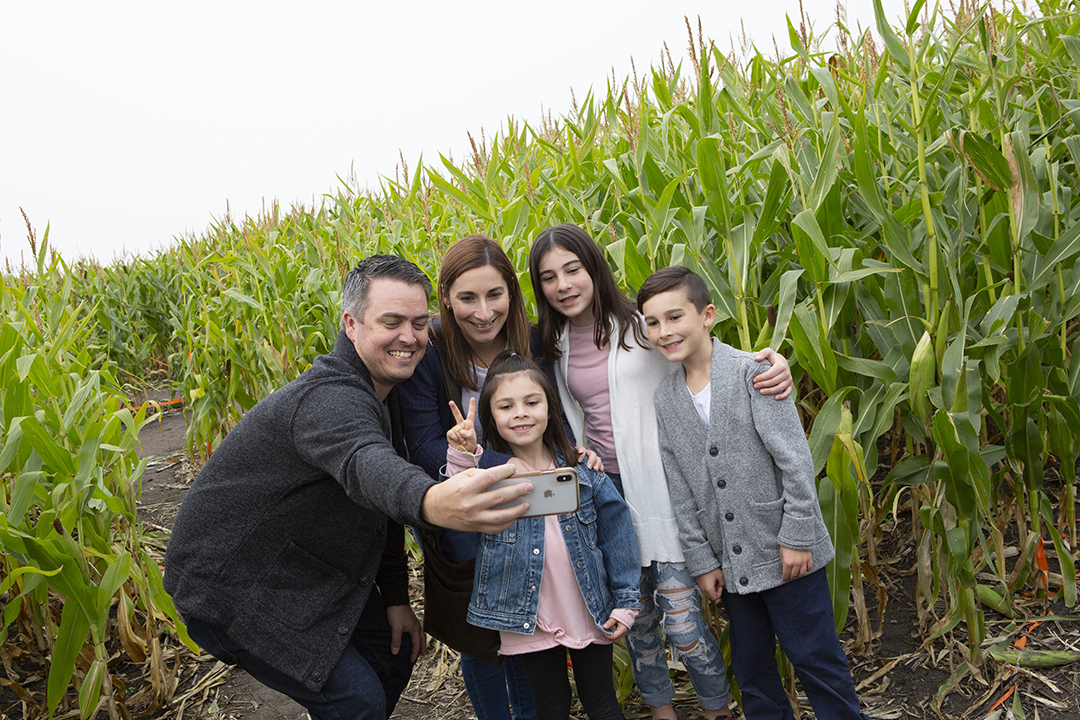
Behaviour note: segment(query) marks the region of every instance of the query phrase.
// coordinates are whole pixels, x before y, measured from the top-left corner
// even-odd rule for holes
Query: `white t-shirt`
[[[703,422],[708,426],[710,423],[711,401],[711,380],[699,393],[695,394],[687,387],[690,393],[693,404]]]

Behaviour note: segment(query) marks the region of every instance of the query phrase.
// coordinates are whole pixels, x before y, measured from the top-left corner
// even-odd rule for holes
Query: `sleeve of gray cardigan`
[[[818,503],[813,461],[805,434],[792,396],[778,402],[771,396],[763,395],[753,387],[753,378],[770,367],[769,363],[749,363],[746,367],[745,380],[755,427],[763,443],[781,472],[782,494],[785,501],[778,541],[782,546],[797,550],[810,549],[818,540],[816,533],[818,527],[816,519],[820,509]]]
[[[380,510],[399,523],[428,528],[420,516],[423,496],[434,483],[424,470],[399,456],[392,445],[384,419],[385,408],[373,393],[350,384],[325,383],[310,389],[298,403],[292,422],[293,439],[299,452],[307,462],[334,477],[344,488],[352,501],[360,505]]]
[[[679,538],[687,567],[693,577],[707,573],[721,566],[720,561],[716,558],[705,532],[699,523],[698,507],[686,476],[680,466],[678,456],[675,451],[677,440],[668,431],[659,407],[665,400],[662,394],[667,382],[661,384],[654,399],[658,425],[661,456],[670,496],[678,528]]]

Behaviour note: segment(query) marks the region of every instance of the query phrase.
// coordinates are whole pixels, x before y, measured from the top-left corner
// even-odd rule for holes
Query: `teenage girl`
[[[639,609],[639,579],[634,532],[627,506],[607,476],[577,462],[580,508],[574,513],[520,519],[503,533],[483,536],[468,615],[470,624],[500,631],[502,655],[523,660],[541,720],[565,720],[570,716],[571,692],[567,671],[567,652],[572,663],[579,699],[591,720],[622,720],[612,680],[612,643],[626,633]],[[505,352],[492,363],[478,400],[463,419],[448,432],[447,473],[472,466],[476,455],[483,454],[477,444],[474,417],[477,404],[488,447],[513,456],[511,462],[521,470],[543,470],[558,467],[577,455],[562,426],[557,396],[544,373],[533,361],[517,353]]]
[[[640,557],[640,591],[642,610],[627,638],[633,676],[655,720],[673,720],[677,717],[670,702],[674,696],[660,627],[661,621],[674,653],[688,670],[706,719],[730,717],[730,691],[720,650],[702,615],[700,591],[685,565],[661,459],[653,397],[658,385],[675,367],[650,346],[634,303],[621,292],[598,244],[580,226],[561,224],[540,232],[530,249],[529,268],[538,308],[539,330],[544,358],[554,365],[559,396],[575,436],[601,457],[604,467],[630,506]],[[770,348],[757,356],[774,364],[772,370],[759,376],[754,385],[763,393],[787,397],[791,388],[789,365]]]

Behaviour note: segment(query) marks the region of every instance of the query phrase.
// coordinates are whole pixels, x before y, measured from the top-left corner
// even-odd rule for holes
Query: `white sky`
[[[725,51],[740,32],[740,13],[749,38],[771,57],[774,34],[783,54],[790,51],[784,14],[798,18],[799,0],[759,0],[747,4],[701,0],[553,0],[523,3],[489,0],[449,2],[228,0],[57,2],[0,2],[0,253],[14,262],[30,253],[21,206],[41,238],[50,223],[50,243],[68,262],[89,254],[103,261],[168,245],[177,235],[202,232],[229,207],[234,218],[258,213],[265,202],[316,204],[353,169],[361,185],[378,188],[380,176],[393,177],[401,152],[413,173],[422,153],[426,164],[437,163],[439,151],[462,160],[469,145],[466,132],[494,134],[508,115],[536,123],[543,107],[560,116],[592,86],[602,90],[613,69],[620,82],[629,73],[631,56],[640,75],[658,61],[665,40],[677,62],[687,53],[686,15]],[[803,0],[818,38],[836,21],[836,0]],[[849,28],[874,26],[872,0],[846,0]],[[904,7],[903,0],[882,0],[888,17],[898,26]]]

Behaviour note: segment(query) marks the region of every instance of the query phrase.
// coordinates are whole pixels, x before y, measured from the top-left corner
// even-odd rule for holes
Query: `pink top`
[[[478,467],[478,460],[481,456],[483,451],[482,447],[478,445],[473,454],[468,453],[463,450],[448,446],[446,472],[448,477],[464,471],[468,469]]]
[[[584,414],[584,431],[588,447],[597,453],[603,462],[605,471],[612,474],[619,472],[614,440],[607,369],[610,344],[599,350],[594,343],[594,325],[583,327],[571,325],[569,331],[569,351],[567,359],[567,386]]]
[[[533,634],[527,635],[504,631],[500,632],[501,645],[499,655],[514,655],[539,651],[560,645],[577,650],[591,644],[611,644],[611,640],[595,623],[586,605],[573,570],[557,515],[545,517],[544,560],[538,603],[537,623]],[[447,460],[447,474],[451,475],[475,466],[472,456],[460,450],[448,447]],[[614,609],[610,616],[629,628],[633,623],[637,613],[628,609]],[[567,524],[566,531],[571,532],[574,528]],[[480,456],[482,449],[478,447],[475,455]],[[522,460],[515,458],[515,462],[524,465]]]

